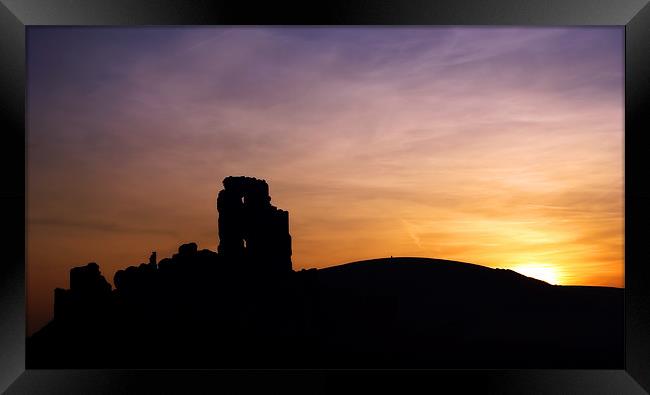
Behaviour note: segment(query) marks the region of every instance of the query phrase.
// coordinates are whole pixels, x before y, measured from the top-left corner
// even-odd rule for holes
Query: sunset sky
[[[374,257],[414,256],[450,259],[515,270],[560,284],[623,286],[623,77],[623,28],[466,28],[462,27],[372,28],[66,28],[29,27],[28,31],[27,193],[28,332],[38,329],[52,317],[54,287],[68,287],[68,269],[96,261],[110,283],[116,270],[144,262],[154,249],[160,258],[170,256],[182,243],[196,241],[200,248],[218,248],[216,199],[223,177],[242,174],[268,180],[273,204],[290,212],[294,269],[329,266]]]

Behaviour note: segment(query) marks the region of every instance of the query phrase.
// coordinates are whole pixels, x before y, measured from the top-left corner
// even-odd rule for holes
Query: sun
[[[559,284],[559,275],[557,270],[553,265],[545,264],[538,264],[532,263],[530,264],[523,264],[512,267],[511,269],[523,275],[541,280],[554,285]]]

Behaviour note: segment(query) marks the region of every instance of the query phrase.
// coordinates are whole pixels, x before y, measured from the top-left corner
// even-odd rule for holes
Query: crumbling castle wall
[[[54,307],[54,319],[65,319],[85,317],[91,317],[104,313],[104,308],[109,305],[111,296],[112,287],[101,273],[98,264],[93,262],[86,265],[70,269],[70,290],[55,288]]]
[[[224,189],[219,192],[217,201],[219,233],[220,242],[217,254],[208,250],[198,251],[197,243],[188,243],[180,246],[177,254],[158,262],[155,251],[149,258],[149,262],[117,271],[114,276],[115,292],[101,273],[98,264],[93,262],[70,270],[70,289],[55,288],[54,314],[55,320],[63,321],[86,320],[97,320],[116,308],[115,304],[136,306],[144,305],[149,311],[152,307],[152,295],[159,295],[159,290],[165,288],[179,290],[179,294],[189,296],[187,286],[213,288],[211,280],[225,274],[239,273],[246,275],[237,279],[257,279],[274,274],[281,275],[292,272],[292,254],[288,212],[272,206],[268,185],[265,180],[248,177],[228,177],[223,180]],[[244,280],[242,286],[251,285]],[[222,260],[226,265],[215,264]],[[168,291],[165,296],[173,297]]]
[[[218,193],[217,206],[219,214],[219,233],[220,243],[218,248],[219,254],[230,260],[243,262],[254,270],[264,272],[287,272],[292,270],[291,255],[291,237],[289,233],[289,225],[288,212],[280,209],[272,205],[268,185],[265,180],[248,177],[228,177],[223,180],[224,189]]]

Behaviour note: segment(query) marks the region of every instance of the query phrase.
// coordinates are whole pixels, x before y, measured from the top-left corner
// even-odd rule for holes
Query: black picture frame
[[[649,168],[643,135],[650,127],[644,105],[649,102],[650,74],[650,7],[647,0],[548,0],[544,1],[498,0],[483,1],[461,0],[393,2],[335,1],[289,5],[267,2],[252,5],[245,2],[162,0],[137,1],[133,0],[0,0],[0,113],[2,126],[0,200],[3,229],[3,256],[0,263],[0,390],[11,394],[36,393],[183,393],[215,391],[227,386],[251,391],[258,388],[273,392],[287,386],[308,393],[355,390],[367,393],[379,388],[408,394],[418,388],[431,392],[443,387],[454,388],[453,392],[514,394],[529,393],[642,394],[650,391],[650,266],[644,261],[644,231],[649,219],[650,188],[644,169]],[[488,25],[583,26],[616,25],[625,27],[625,366],[622,370],[516,370],[320,371],[273,371],[25,370],[25,312],[26,190],[25,175],[26,157],[25,78],[26,74],[25,37],[26,27],[37,25],[213,25],[217,24],[238,25]]]

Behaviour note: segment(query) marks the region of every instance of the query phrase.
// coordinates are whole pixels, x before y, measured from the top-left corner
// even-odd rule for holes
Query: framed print
[[[647,219],[643,132],[647,127],[648,40],[650,9],[643,0],[595,6],[582,3],[519,4],[515,2],[378,4],[372,7],[325,5],[312,9],[261,6],[250,10],[223,3],[2,2],[3,100],[5,174],[2,192],[8,254],[2,270],[2,389],[10,393],[202,392],[230,387],[253,391],[292,387],[334,390],[342,385],[402,389],[450,387],[456,392],[523,393],[645,393],[650,387],[648,268],[643,263],[644,224]]]

